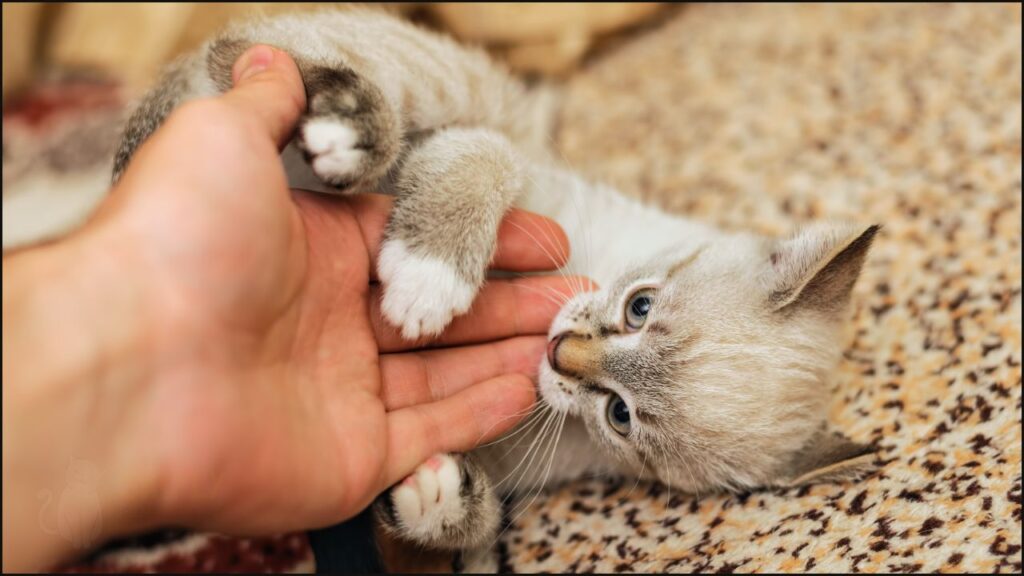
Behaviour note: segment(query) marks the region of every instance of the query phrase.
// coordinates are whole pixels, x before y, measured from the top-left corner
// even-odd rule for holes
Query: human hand
[[[438,343],[460,347],[415,351],[381,320],[373,266],[391,201],[378,194],[339,198],[290,191],[278,156],[306,102],[295,64],[282,52],[259,47],[246,53],[235,67],[236,88],[221,97],[183,104],[139,150],[101,211],[85,229],[61,244],[4,258],[5,277],[49,276],[45,317],[82,330],[66,340],[103,336],[93,350],[73,350],[93,378],[61,378],[30,391],[18,382],[32,380],[25,367],[4,365],[5,483],[8,478],[8,397],[37,405],[61,396],[43,418],[13,424],[69,442],[57,451],[91,459],[104,477],[104,534],[108,536],[164,524],[246,534],[318,527],[350,517],[433,453],[466,450],[509,429],[533,404],[531,377],[543,353],[547,326],[557,311],[557,295],[569,295],[578,279],[534,277],[488,283],[469,314],[454,321]],[[513,211],[502,226],[495,266],[520,271],[551,269],[564,263],[569,245],[554,223],[535,215]],[[8,308],[30,309],[4,281],[4,355],[29,355],[36,340],[51,338],[43,329],[28,330],[17,344],[9,344]],[[4,530],[4,556],[8,558],[8,530]],[[44,295],[36,291],[29,301],[41,303]],[[22,452],[11,458],[40,457]]]

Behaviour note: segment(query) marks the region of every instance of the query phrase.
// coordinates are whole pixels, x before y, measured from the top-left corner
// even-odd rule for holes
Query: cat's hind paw
[[[384,242],[378,260],[378,274],[383,285],[382,312],[385,319],[394,326],[399,327],[403,338],[411,341],[440,334],[453,318],[469,310],[477,291],[476,287],[466,281],[452,266],[437,258],[413,254],[402,240],[393,239]]]
[[[295,143],[304,153],[313,171],[323,182],[346,192],[355,192],[376,184],[397,158],[402,144],[400,121],[389,106],[378,87],[354,71],[345,67],[310,67],[302,71],[307,88],[308,112],[297,132]]]
[[[309,119],[302,127],[300,136],[302,145],[309,158],[310,164],[317,176],[326,183],[340,187],[348,186],[362,176],[367,158],[366,152],[358,148],[359,135],[350,123],[341,119],[325,117]]]
[[[432,539],[439,533],[459,523],[467,513],[461,495],[462,475],[459,463],[454,456],[443,454],[439,454],[432,457],[418,467],[416,471],[392,489],[391,497],[396,520],[409,536],[424,541]]]

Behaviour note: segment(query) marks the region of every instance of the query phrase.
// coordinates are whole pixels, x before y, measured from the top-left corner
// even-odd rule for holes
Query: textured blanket
[[[570,81],[557,142],[569,165],[655,204],[730,228],[783,234],[799,223],[828,218],[884,224],[855,292],[846,355],[830,381],[835,393],[830,417],[835,428],[879,448],[879,470],[861,482],[734,494],[682,495],[655,484],[600,479],[573,483],[536,498],[503,534],[502,561],[512,571],[684,572],[699,571],[929,572],[934,571],[1021,572],[1021,6],[955,5],[760,6],[688,5],[666,23],[604,51]],[[72,570],[310,570],[314,565],[303,535],[245,541],[204,535],[169,534],[156,541],[136,542],[80,563]]]
[[[884,224],[855,292],[848,350],[833,379],[832,423],[855,439],[878,446],[883,464],[876,474],[859,483],[728,495],[673,495],[657,485],[594,481],[568,486],[536,501],[507,535],[508,565],[517,571],[680,572],[785,571],[854,572],[939,571],[1021,571],[1021,16],[1020,5],[722,6],[691,5],[672,22],[607,55],[571,82],[559,142],[568,163],[652,202],[726,227],[780,233],[799,223],[827,217]]]

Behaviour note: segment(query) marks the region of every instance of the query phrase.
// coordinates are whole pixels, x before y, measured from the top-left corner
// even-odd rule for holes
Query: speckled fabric
[[[859,483],[728,495],[685,496],[651,484],[603,480],[575,483],[537,500],[504,537],[506,566],[516,571],[680,572],[781,571],[850,572],[944,571],[1021,572],[1021,7],[966,5],[753,6],[691,5],[663,26],[601,57],[571,81],[558,142],[569,164],[668,209],[728,227],[783,234],[794,224],[833,217],[884,225],[855,292],[848,351],[831,381],[836,393],[830,416],[836,428],[880,448],[880,471]]]
[[[502,557],[506,569],[518,571],[680,572],[777,571],[853,572],[934,571],[1021,572],[1021,8],[1009,5],[821,6],[687,5],[667,23],[606,52],[570,80],[558,144],[570,165],[663,207],[730,228],[782,234],[803,221],[834,218],[884,224],[855,293],[846,354],[830,383],[836,391],[831,416],[835,428],[879,448],[880,470],[861,482],[729,495],[684,495],[654,484],[604,480],[580,481],[540,496],[503,536]],[[128,543],[66,568],[72,571],[305,571],[313,568],[307,541],[301,534],[250,540],[176,533]]]
[[[108,544],[106,548],[86,558],[63,567],[59,572],[74,573],[308,573],[315,571],[314,559],[305,533],[295,533],[256,538],[238,538],[202,533],[193,533],[177,530],[166,530],[151,534]]]

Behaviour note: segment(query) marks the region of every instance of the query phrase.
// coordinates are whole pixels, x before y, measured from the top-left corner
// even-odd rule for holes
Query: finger
[[[511,271],[544,271],[555,270],[567,264],[570,253],[569,239],[559,224],[553,220],[534,213],[512,208],[506,215],[499,226],[498,235],[499,241],[496,247],[492,268]]]
[[[563,230],[555,221],[540,215],[513,208],[505,216],[499,228],[497,245],[491,268],[512,271],[541,271],[558,269],[567,262],[569,255],[569,241]],[[374,260],[373,273],[375,279],[376,259],[393,202],[391,197],[375,194],[362,194],[351,198],[352,205],[362,228],[365,243]]]
[[[233,107],[254,118],[280,148],[287,144],[297,120],[306,107],[305,92],[300,73],[295,63],[287,53],[265,45],[256,45],[245,51],[235,63],[232,72],[234,87],[220,98]]]
[[[523,335],[545,334],[554,318],[565,302],[578,292],[592,290],[596,286],[589,279],[578,277],[533,276],[515,279],[489,281],[481,290],[468,313],[454,319],[439,338],[408,341],[402,338],[399,330],[384,319],[380,311],[382,287],[376,284],[371,287],[369,301],[371,318],[379,348],[384,352],[394,352],[427,346],[432,347],[498,340]]]
[[[409,474],[421,463],[434,454],[445,452],[463,452],[499,436],[509,429],[525,415],[535,399],[534,384],[524,375],[507,375],[495,378],[470,387],[444,400],[407,407],[388,414],[388,459],[385,477],[386,486],[390,486]]]
[[[547,340],[541,336],[514,338],[473,346],[382,355],[380,362],[383,401],[387,410],[391,411],[419,404],[424,404],[447,398],[474,384],[501,375],[518,373],[533,378],[544,354]]]

